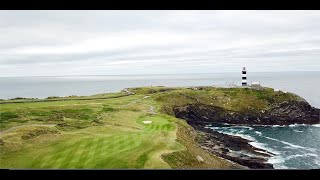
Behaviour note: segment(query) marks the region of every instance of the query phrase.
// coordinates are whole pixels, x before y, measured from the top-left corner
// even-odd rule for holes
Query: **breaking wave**
[[[304,147],[294,144],[284,141],[273,138],[267,136],[263,136],[266,138],[270,140],[276,141],[289,146],[293,148],[300,149],[308,150],[314,152],[316,152],[316,150],[317,149]]]

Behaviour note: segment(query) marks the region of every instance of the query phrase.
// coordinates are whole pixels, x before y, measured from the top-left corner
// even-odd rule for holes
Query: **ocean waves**
[[[300,168],[305,169],[316,168],[320,168],[320,125],[295,124],[287,126],[277,125],[269,126],[259,125],[249,126],[241,125],[221,124],[223,125],[211,126],[209,128],[220,133],[241,137],[250,141],[249,144],[257,148],[262,149],[274,154],[269,158],[267,162],[273,164],[275,169],[291,169]]]
[[[317,150],[313,148],[309,148],[300,146],[295,144],[280,140],[266,136],[263,137],[270,140],[276,141],[280,143],[282,143],[296,149],[301,149],[308,150],[314,152],[318,151]]]

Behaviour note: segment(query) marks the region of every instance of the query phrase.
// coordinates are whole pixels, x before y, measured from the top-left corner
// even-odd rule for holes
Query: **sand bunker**
[[[151,121],[143,121],[144,124],[151,124],[153,122]]]

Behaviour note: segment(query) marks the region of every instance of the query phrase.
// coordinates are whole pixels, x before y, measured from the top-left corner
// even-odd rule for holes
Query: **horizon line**
[[[42,75],[24,76],[0,76],[0,78],[4,78],[19,77],[63,77],[82,76],[135,76],[154,75],[172,75],[191,74],[216,74],[233,73],[237,73],[233,71],[231,72],[213,72],[203,73],[199,72],[189,73],[165,73],[143,74],[99,74],[94,74],[70,75]],[[320,72],[320,71],[314,70],[302,70],[304,71],[299,70],[297,71],[292,70],[288,71],[249,71],[249,73],[272,73],[291,72]],[[238,72],[241,73],[241,71]]]

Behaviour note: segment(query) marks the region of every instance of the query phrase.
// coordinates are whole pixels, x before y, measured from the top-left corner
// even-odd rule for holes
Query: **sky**
[[[255,72],[304,71],[320,71],[320,11],[0,11],[0,77],[21,76],[52,76],[75,75],[111,75],[207,73],[240,72],[243,66],[247,67],[248,71]]]

